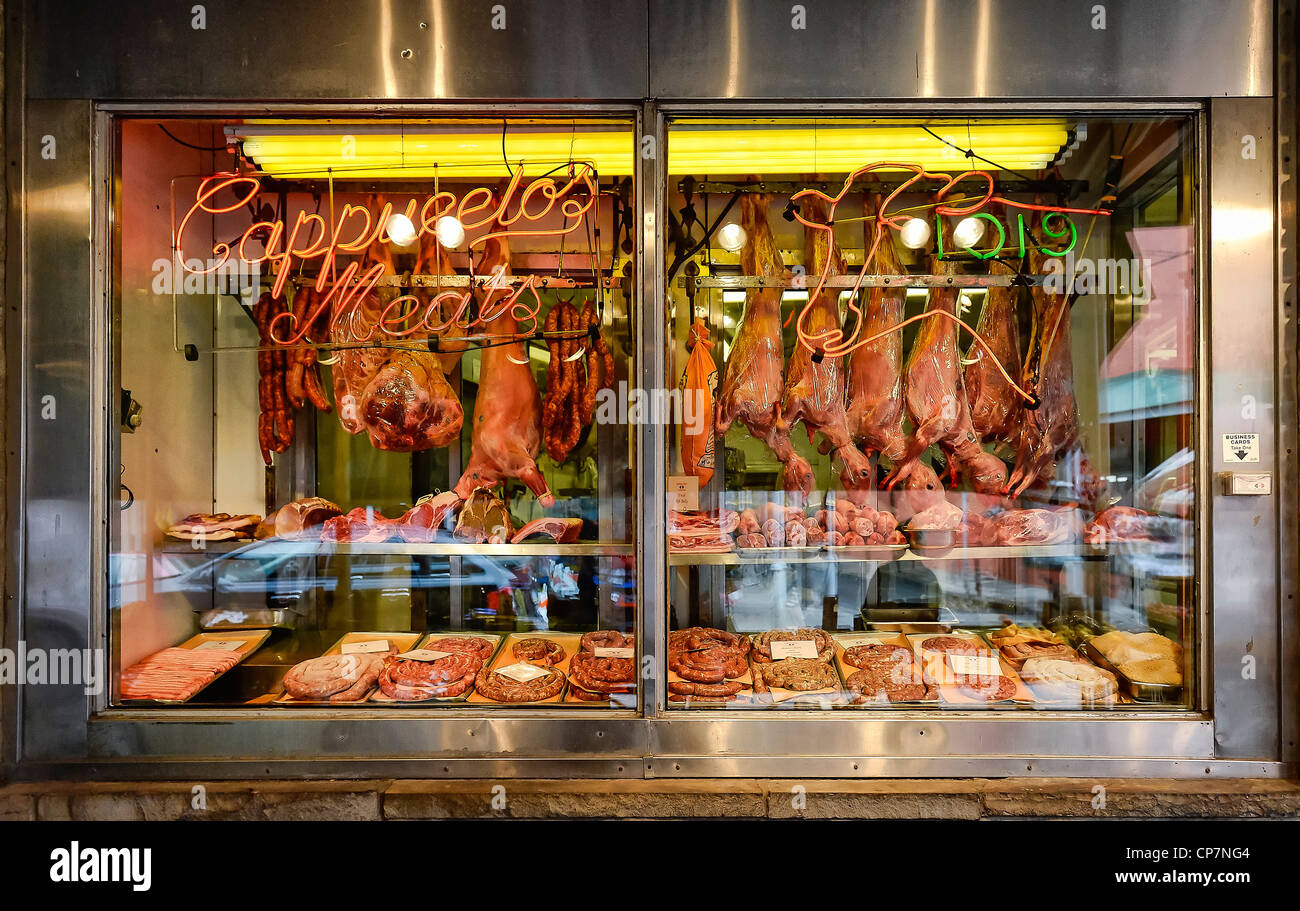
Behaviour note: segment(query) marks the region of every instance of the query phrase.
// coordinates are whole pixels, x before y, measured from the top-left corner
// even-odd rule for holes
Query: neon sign
[[[498,268],[483,286],[487,301],[474,320],[465,321],[473,295],[472,289],[445,291],[429,302],[408,294],[391,300],[372,324],[363,326],[359,307],[384,273],[384,265],[375,263],[362,273],[357,261],[340,268],[336,255],[361,253],[378,240],[395,208],[387,201],[377,214],[362,205],[346,203],[332,225],[322,214],[300,211],[289,227],[283,219],[253,222],[233,244],[215,242],[205,268],[189,268],[183,251],[185,232],[196,215],[222,215],[247,206],[263,192],[259,176],[227,172],[206,177],[199,185],[193,202],[174,230],[173,254],[186,272],[202,275],[221,270],[234,255],[239,262],[253,266],[270,263],[275,274],[270,294],[279,299],[291,273],[307,262],[321,261],[314,290],[324,295],[295,331],[293,313],[283,312],[273,321],[269,336],[274,343],[287,346],[303,343],[307,330],[326,307],[330,308],[330,333],[346,324],[358,342],[373,339],[377,331],[388,337],[403,338],[422,330],[436,335],[454,324],[465,329],[487,325],[509,311],[517,322],[533,322],[528,334],[536,331],[541,302],[532,275],[513,290],[503,282],[504,268]],[[404,213],[417,228],[417,237],[435,235],[438,218],[453,214],[468,231],[498,225],[469,242],[470,251],[497,239],[528,236],[561,236],[579,229],[599,197],[595,173],[590,164],[574,163],[566,178],[541,177],[524,185],[525,169],[520,166],[502,191],[477,186],[460,196],[444,190],[407,203]],[[215,198],[224,191],[233,191],[236,201],[218,204]],[[560,227],[543,228],[541,224],[555,213],[559,215]],[[436,321],[446,303],[453,314],[447,321]],[[262,252],[249,249],[250,242],[261,241]],[[532,303],[524,303],[524,293],[531,293]]]
[[[795,207],[793,215],[805,227],[826,232],[828,245],[834,246],[833,228],[836,208],[859,177],[876,170],[907,171],[912,175],[886,198],[879,211],[874,239],[850,294],[848,306],[854,318],[854,332],[846,338],[842,328],[836,327],[813,334],[805,330],[805,323],[828,279],[832,258],[828,256],[816,285],[799,314],[796,325],[799,343],[819,356],[839,357],[902,328],[902,324],[867,338],[858,338],[864,321],[857,295],[887,230],[900,231],[906,216],[888,211],[900,193],[921,191],[921,181],[936,182],[937,188],[931,190],[939,203],[934,209],[940,256],[944,255],[942,217],[977,217],[991,222],[997,229],[997,241],[986,250],[970,250],[979,259],[991,259],[1001,254],[1007,242],[1006,230],[996,217],[981,210],[992,203],[1023,211],[1016,214],[1019,253],[1024,256],[1027,230],[1023,212],[1039,212],[1042,233],[1055,240],[1069,236],[1068,245],[1058,250],[1043,248],[1043,252],[1054,257],[1065,257],[1077,244],[1077,230],[1068,214],[1108,216],[1107,210],[1038,205],[1019,202],[995,195],[993,178],[988,172],[971,170],[954,175],[932,172],[915,163],[877,162],[860,168],[848,175],[840,191],[833,197],[813,188],[801,190],[790,197],[793,204],[802,198],[816,196],[829,205],[826,223],[808,221]],[[983,180],[983,192],[965,205],[952,205],[941,202],[956,186],[970,179]],[[984,348],[989,347],[977,333],[958,318],[941,310],[932,310],[911,319],[946,316],[954,320]]]

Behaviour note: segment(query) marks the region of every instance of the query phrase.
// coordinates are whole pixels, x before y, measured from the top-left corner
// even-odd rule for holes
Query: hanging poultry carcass
[[[870,490],[873,474],[870,461],[854,444],[848,429],[845,407],[845,379],[843,357],[815,357],[813,350],[801,342],[796,344],[786,371],[785,384],[780,407],[780,423],[789,428],[802,419],[811,443],[816,432],[825,437],[824,451],[834,451],[845,462],[841,478],[846,490]],[[812,338],[841,329],[837,289],[825,289],[816,294],[824,269],[828,278],[845,273],[844,259],[830,231],[804,226],[804,261],[811,298],[799,320],[800,335],[806,334]],[[803,203],[804,217],[815,223],[826,224],[829,220],[828,207],[820,200],[812,196]],[[806,478],[809,488],[801,490],[806,496],[811,490],[812,475],[809,471]]]
[[[520,334],[513,307],[501,303],[510,296],[510,288],[496,289],[487,286],[481,293],[479,315],[491,337],[481,348],[480,375],[474,413],[470,460],[454,491],[465,501],[475,489],[491,489],[511,478],[518,478],[526,484],[544,507],[553,506],[554,498],[535,461],[541,446],[542,407],[540,394]],[[489,275],[499,266],[509,267],[509,250],[504,236],[487,240],[477,274]]]
[[[914,426],[913,437],[901,463],[896,467],[890,486],[914,470],[922,454],[930,445],[937,444],[947,456],[953,481],[962,476],[967,478],[978,493],[991,494],[1000,492],[1006,478],[1006,464],[983,449],[974,430],[964,387],[958,346],[957,289],[944,286],[931,288],[926,311],[904,370],[904,401]],[[931,257],[931,268],[935,275],[956,275],[956,263],[936,256]],[[951,250],[950,241],[943,246]]]
[[[1021,413],[1016,462],[1003,491],[1017,497],[1036,482],[1049,480],[1055,473],[1055,461],[1077,443],[1079,432],[1077,409],[1073,389],[1070,323],[1070,298],[1063,294],[1053,294],[1045,286],[1035,285],[1032,291],[1034,311],[1034,333],[1025,362],[1022,386],[1038,399],[1038,408],[1024,408]],[[1043,274],[1046,255],[1036,247],[1029,251],[1030,272],[1035,275]]]
[[[783,386],[783,348],[780,306],[782,289],[767,287],[751,289],[726,363],[718,410],[717,429],[722,438],[737,419],[756,437],[764,442],[784,466],[783,483],[786,490],[799,495],[813,488],[812,466],[792,448],[788,426],[781,420],[780,403]],[[742,225],[747,235],[741,255],[742,270],[746,274],[783,282],[789,279],[767,219],[768,195],[746,194],[741,196]]]
[[[848,354],[847,383],[847,428],[868,454],[879,453],[897,466],[905,460],[910,438],[904,427],[903,375],[903,333],[901,328],[891,331],[903,322],[906,291],[902,280],[893,287],[870,287],[858,339],[871,339]],[[896,478],[895,506],[902,519],[931,505],[943,498],[943,486],[934,471],[921,460],[913,460],[904,475]],[[870,202],[864,201],[864,213],[868,216],[866,248],[876,250],[870,268],[875,275],[906,276],[906,271],[898,255],[892,231],[879,221],[885,203],[878,193]]]

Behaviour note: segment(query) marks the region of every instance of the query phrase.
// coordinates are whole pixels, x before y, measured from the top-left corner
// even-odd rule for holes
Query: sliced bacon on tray
[[[212,681],[239,663],[241,656],[237,650],[211,649],[192,649],[173,647],[157,652],[123,671],[120,677],[120,695],[127,700],[186,701]]]

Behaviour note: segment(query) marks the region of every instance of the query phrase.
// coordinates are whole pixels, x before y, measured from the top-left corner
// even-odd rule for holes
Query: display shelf
[[[751,565],[785,563],[826,563],[830,562],[869,563],[891,562],[897,560],[951,561],[997,559],[1065,559],[1100,560],[1122,555],[1179,553],[1182,546],[1152,542],[1147,544],[1127,543],[1103,546],[1074,543],[1043,545],[958,547],[942,553],[921,555],[909,549],[896,557],[874,557],[836,553],[831,550],[809,548],[807,554],[789,555],[786,548],[780,556],[764,555],[761,550],[754,554],[677,552],[669,554],[669,566],[707,565]]]
[[[270,538],[258,541],[232,541],[212,542],[202,549],[193,549],[188,541],[167,541],[159,548],[162,553],[194,556],[227,555],[245,552],[249,557],[264,555],[314,555],[318,556],[343,555],[477,556],[512,558],[550,556],[593,557],[634,555],[634,545],[630,543],[606,543],[586,542],[563,544],[545,542],[512,544],[481,544],[452,541],[426,543],[382,542],[375,543],[329,542],[310,540],[289,540]]]

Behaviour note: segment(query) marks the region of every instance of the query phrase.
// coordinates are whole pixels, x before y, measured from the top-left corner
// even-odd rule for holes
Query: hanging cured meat
[[[904,428],[903,373],[903,331],[888,331],[903,321],[906,292],[901,279],[897,287],[872,287],[868,292],[860,338],[874,340],[855,349],[848,355],[847,395],[847,425],[850,432],[867,453],[880,453],[897,465],[904,460],[910,439]],[[927,507],[943,497],[943,488],[937,476],[927,464],[918,460],[912,462],[906,474],[896,479],[899,491],[894,494],[903,517]],[[906,271],[899,258],[891,229],[884,227],[875,252],[873,270],[876,275],[905,276]],[[867,248],[871,247],[883,204],[882,196],[876,195],[871,202],[864,204],[864,211],[876,220],[868,223]]]
[[[901,279],[897,287],[873,287],[869,289],[860,337],[874,339],[849,353],[847,388],[847,423],[851,432],[863,445],[867,452],[883,453],[898,460],[907,449],[907,436],[904,430],[902,330],[875,338],[903,321],[906,292]],[[906,272],[898,256],[891,231],[886,227],[876,247],[873,272],[878,275],[905,276]],[[883,202],[876,195],[874,215],[878,218]],[[869,236],[866,243],[869,250],[873,239]],[[868,227],[868,235],[874,234],[875,227]]]
[[[328,318],[317,311],[321,295],[310,285],[302,285],[293,292],[290,308],[293,315],[288,331],[295,335],[303,333],[302,344],[285,350],[286,365],[285,386],[288,399],[294,409],[302,409],[309,402],[318,410],[329,412],[332,407],[324,392],[317,368],[317,351],[312,342],[323,339],[324,335],[315,325],[303,329],[302,324],[309,314],[317,314],[316,321],[318,325]],[[278,334],[285,335],[282,329]]]
[[[467,467],[455,489],[464,500],[477,488],[492,488],[511,478],[523,480],[545,508],[554,505],[554,498],[535,460],[540,449],[542,408],[540,395],[523,345],[518,339],[519,328],[511,307],[500,307],[501,300],[509,295],[509,289],[487,291],[480,305],[480,317],[487,323],[494,338],[482,348],[479,383],[474,413],[471,454]],[[489,274],[498,266],[509,266],[509,251],[504,238],[497,237],[487,241],[478,274]]]
[[[833,450],[844,460],[843,485],[850,489],[869,489],[872,482],[872,467],[867,457],[853,444],[846,421],[844,364],[841,357],[818,357],[805,344],[796,344],[787,369],[781,407],[781,423],[789,428],[802,419],[811,442],[815,432],[823,434],[828,448]],[[804,226],[804,260],[808,284],[815,287],[825,269],[828,277],[844,274],[844,258],[829,232]],[[807,316],[801,319],[803,332],[813,337],[841,329],[837,290],[825,289],[807,302]],[[804,214],[808,220],[824,224],[829,220],[827,205],[813,196],[804,203]],[[812,476],[810,471],[804,480],[811,485]],[[810,493],[810,486],[803,493]]]
[[[784,466],[783,484],[787,491],[803,492],[812,490],[813,478],[811,465],[793,450],[788,425],[781,420],[780,401],[783,385],[783,347],[780,308],[782,289],[768,287],[751,290],[726,363],[718,413],[717,432],[722,437],[737,419],[769,447]],[[788,278],[767,219],[768,196],[744,193],[741,198],[742,224],[747,238],[741,254],[742,271],[746,274],[783,282]]]
[[[341,426],[350,434],[357,434],[366,429],[362,416],[363,393],[389,358],[389,349],[366,345],[383,314],[383,306],[377,294],[373,292],[364,296],[350,312],[346,312],[332,325],[331,340],[337,347],[333,375],[334,398]],[[395,266],[391,254],[377,233],[361,262],[362,273],[376,264],[385,266],[385,274],[393,274]],[[375,212],[377,200],[372,196],[368,203]]]
[[[1019,289],[1012,287],[989,287],[986,292],[984,304],[975,330],[988,344],[990,351],[977,344],[971,344],[963,376],[975,432],[982,441],[1011,442],[1020,418],[1022,399],[1012,388],[1002,370],[1016,379],[1021,376],[1020,345],[1015,304]]]
[[[600,332],[601,324],[600,310],[589,300],[580,311],[571,301],[561,301],[554,306],[545,318],[544,329],[548,339],[549,360],[547,374],[547,390],[543,402],[542,429],[543,443],[552,460],[558,464],[566,460],[580,440],[583,429],[593,423],[598,389],[612,388],[614,372],[613,356]]]
[[[404,452],[420,451],[447,445],[458,438],[463,420],[463,410],[458,397],[447,381],[438,356],[424,348],[401,347],[385,350],[368,364],[378,363],[377,368],[362,388],[358,403],[359,418],[374,447],[381,450]],[[368,260],[385,264],[388,274],[394,274],[395,267],[387,246],[377,236],[368,253]],[[366,325],[378,342],[386,341],[376,321]],[[383,312],[383,307],[367,299],[362,305]],[[398,342],[402,345],[421,345],[417,342]],[[415,304],[412,309],[419,312],[422,308]]]
[[[361,407],[362,422],[374,447],[385,451],[412,452],[445,446],[458,439],[463,421],[463,410],[458,397],[447,381],[436,355],[426,350],[403,349],[392,352],[362,392]]]
[[[276,316],[284,310],[284,302],[275,299],[266,291],[252,308],[252,316],[259,335],[257,362],[259,378],[258,393],[259,404],[258,439],[264,462],[272,465],[271,452],[282,453],[291,445],[294,434],[294,420],[286,389],[287,352],[272,341],[271,325]]]
[[[1039,400],[1038,408],[1022,410],[1015,466],[1006,485],[1006,491],[1018,496],[1037,481],[1050,479],[1055,473],[1054,462],[1077,442],[1079,430],[1076,404],[1074,396],[1070,328],[1070,298],[1060,294],[1053,295],[1043,286],[1034,286],[1032,294],[1035,327],[1024,369],[1023,386]],[[1028,255],[1031,274],[1038,275],[1044,272],[1045,253],[1034,247]]]
[[[680,385],[684,412],[681,424],[681,457],[684,471],[697,477],[701,486],[709,484],[716,465],[714,427],[711,418],[714,412],[714,392],[718,383],[717,372],[711,352],[713,347],[708,326],[702,319],[697,319],[691,327],[688,348],[690,352]]]
[[[958,476],[966,476],[978,492],[999,493],[1006,477],[1005,464],[995,456],[984,451],[974,430],[963,382],[957,338],[956,306],[958,294],[956,288],[936,287],[930,290],[926,313],[933,315],[923,320],[904,370],[904,395],[906,407],[914,426],[914,435],[902,462],[895,470],[895,478],[906,477],[915,467],[925,449],[937,443],[948,457],[950,473],[955,481]],[[935,275],[954,275],[957,271],[955,263],[936,256],[931,257],[931,268]]]

